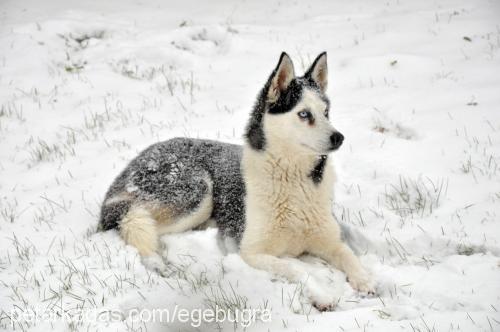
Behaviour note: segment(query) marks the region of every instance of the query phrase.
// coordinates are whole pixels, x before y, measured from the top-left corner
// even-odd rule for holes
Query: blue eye
[[[298,113],[298,116],[303,119],[306,119],[310,117],[310,112],[306,111],[302,111]]]

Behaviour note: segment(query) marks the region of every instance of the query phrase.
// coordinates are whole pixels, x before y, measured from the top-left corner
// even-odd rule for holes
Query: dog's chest
[[[299,236],[306,236],[317,231],[321,224],[327,220],[331,210],[331,177],[329,172],[329,168],[326,168],[321,182],[314,181],[311,176],[310,167],[294,167],[294,165],[286,167],[278,167],[272,164],[272,167],[267,168],[262,177],[260,195],[270,206],[268,207],[272,216],[270,218],[274,228],[281,229]]]
[[[329,196],[321,186],[314,184],[312,180],[306,176],[302,177],[290,177],[289,175],[288,179],[277,177],[273,177],[273,187],[265,198],[269,205],[268,210],[270,214],[268,221],[268,234],[273,240],[277,255],[285,255],[296,256],[306,251],[309,245],[323,230],[325,224],[329,222],[330,204],[328,200]]]
[[[271,208],[274,213],[274,218],[280,226],[287,225],[298,230],[306,230],[310,227],[316,227],[318,223],[324,218],[328,205],[328,195],[323,186],[314,184],[312,180],[306,176],[290,178],[286,180],[278,178],[273,179],[273,187],[268,199],[272,204]]]
[[[315,167],[317,159],[313,158],[291,162],[283,158],[272,158],[268,156],[256,154],[251,151],[244,157],[243,170],[247,191],[246,196],[246,238],[258,242],[257,238],[266,239],[266,250],[276,255],[297,255],[305,251],[310,241],[314,241],[315,235],[322,232],[326,223],[331,222],[331,211],[333,178],[333,170],[329,167],[325,167],[321,181],[314,181],[311,172]]]

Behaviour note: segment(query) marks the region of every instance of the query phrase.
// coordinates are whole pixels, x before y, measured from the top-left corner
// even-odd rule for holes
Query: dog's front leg
[[[330,311],[335,308],[336,298],[327,292],[324,291],[321,286],[317,284],[316,280],[304,270],[294,264],[292,259],[286,259],[277,257],[269,254],[255,253],[249,253],[242,250],[241,255],[246,263],[255,268],[266,271],[278,276],[285,278],[291,282],[301,283],[304,287],[304,292],[311,302],[312,305],[320,311]]]
[[[267,271],[271,273],[285,278],[293,282],[299,282],[305,277],[304,272],[294,266],[288,261],[284,259],[274,256],[267,254],[262,254],[260,253],[256,254],[242,253],[242,258],[251,266],[258,269]]]
[[[340,231],[338,225],[332,222],[322,227],[320,232],[313,237],[310,242],[308,248],[308,252],[325,260],[345,273],[351,286],[358,291],[370,294],[374,294],[374,288],[371,279],[362,266],[359,260],[348,246],[340,240]]]

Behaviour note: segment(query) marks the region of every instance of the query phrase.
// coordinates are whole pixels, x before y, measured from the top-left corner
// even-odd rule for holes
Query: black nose
[[[344,136],[339,132],[335,132],[330,136],[330,140],[332,144],[332,149],[337,149],[342,145],[344,138]]]

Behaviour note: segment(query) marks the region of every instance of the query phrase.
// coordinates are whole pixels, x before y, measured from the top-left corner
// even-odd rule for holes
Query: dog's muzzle
[[[344,136],[339,132],[334,132],[330,137],[330,141],[332,145],[332,150],[336,150],[342,145],[344,138]]]

